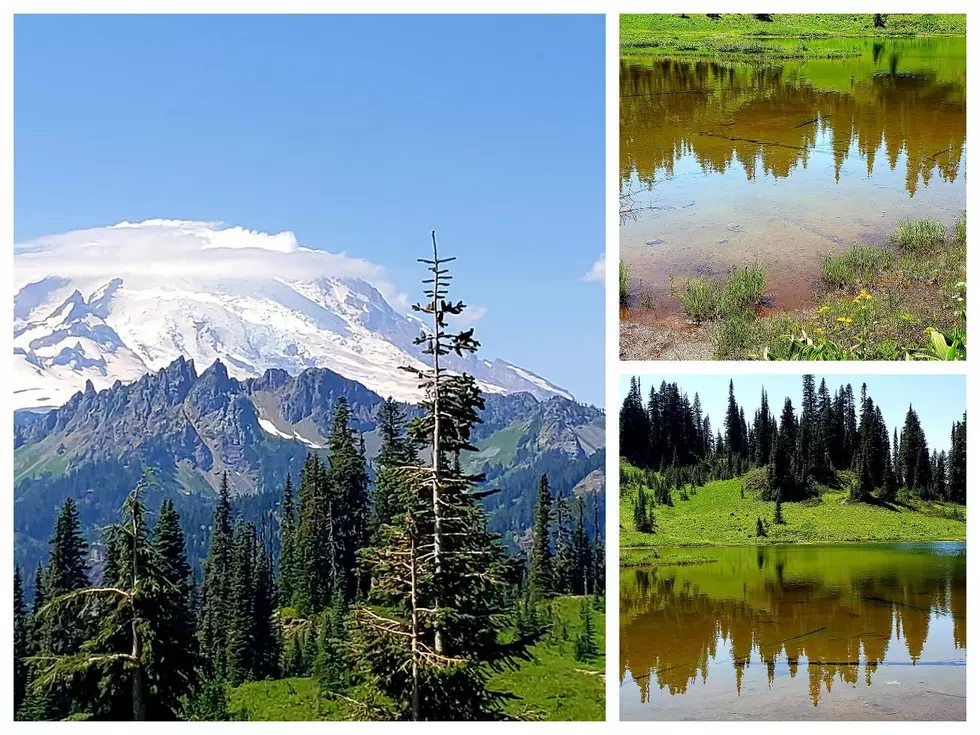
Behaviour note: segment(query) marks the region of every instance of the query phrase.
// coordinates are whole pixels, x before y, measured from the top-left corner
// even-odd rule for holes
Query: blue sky
[[[826,380],[828,389],[833,394],[840,386],[850,383],[858,401],[862,382],[867,384],[869,397],[880,407],[890,433],[896,426],[901,430],[910,402],[918,415],[930,448],[948,451],[950,430],[954,421],[960,420],[966,408],[965,375],[822,375],[814,373],[818,389],[822,378]],[[766,387],[771,411],[778,417],[786,396],[791,398],[794,407],[798,412],[802,398],[802,375],[733,375],[735,398],[750,421],[759,406],[762,386]],[[653,384],[659,387],[661,381],[674,382],[692,399],[697,392],[705,411],[710,415],[713,429],[722,431],[730,376],[714,375],[642,375],[641,380],[645,401]],[[620,398],[624,398],[629,389],[630,375],[620,377]]]
[[[538,373],[590,403],[603,404],[604,302],[602,284],[583,280],[604,249],[604,19],[600,16],[173,16],[18,16],[15,20],[15,241],[119,222],[159,218],[217,221],[265,232],[293,231],[302,245],[360,257],[385,267],[388,280],[413,297],[419,294],[417,257],[426,257],[430,230],[436,229],[443,254],[456,256],[456,296],[487,312],[474,324],[484,357],[500,357]]]

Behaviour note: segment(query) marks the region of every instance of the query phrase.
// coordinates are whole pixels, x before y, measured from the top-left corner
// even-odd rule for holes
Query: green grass
[[[619,265],[619,300],[621,306],[627,306],[629,298],[629,270],[627,266],[621,262]]]
[[[686,279],[678,296],[685,313],[698,323],[723,317],[727,318],[751,311],[763,299],[768,278],[764,267],[756,265],[748,265],[732,268],[723,286],[716,280],[705,277]]]
[[[467,470],[480,467],[490,462],[506,466],[512,463],[517,451],[518,442],[526,429],[524,424],[507,427],[494,433],[485,439],[477,443],[478,453],[469,453],[466,459]]]
[[[575,641],[582,629],[579,612],[583,597],[561,597],[550,602],[555,622],[545,639],[531,648],[535,660],[523,663],[517,671],[507,671],[493,676],[489,683],[492,688],[517,694],[523,700],[514,702],[506,708],[512,716],[557,721],[600,721],[605,719],[605,684],[604,680],[605,658],[602,654],[592,662],[577,661],[574,655]],[[605,614],[601,611],[592,611],[598,649],[605,652]]]
[[[759,319],[752,309],[742,309],[740,317],[727,316],[712,332],[715,359],[829,360],[880,360],[937,359],[932,343],[938,330],[949,345],[958,344],[947,359],[965,359],[966,218],[961,214],[950,227],[936,220],[907,221],[893,232],[889,246],[856,245],[841,254],[825,256],[822,266],[823,292],[816,296],[813,307],[792,312],[776,312]]]
[[[770,22],[759,20],[752,14],[720,14],[719,19],[711,19],[705,14],[629,14],[620,16],[620,46],[633,52],[650,49],[660,53],[701,53],[743,55],[759,54],[760,39],[804,39],[802,43],[763,46],[761,53],[792,55],[803,57],[828,56],[828,51],[807,48],[805,39],[831,38],[898,37],[945,35],[963,36],[966,32],[966,16],[962,14],[886,14],[884,28],[874,27],[874,14],[772,14]]]
[[[320,696],[318,682],[312,678],[290,678],[286,679],[246,683],[230,689],[229,700],[229,713],[234,719],[261,721],[309,721],[341,719],[345,710],[342,704]]]
[[[761,301],[764,295],[767,281],[767,274],[763,267],[756,265],[746,265],[733,268],[729,274],[722,300],[722,308],[727,314],[751,309]]]
[[[23,446],[14,451],[14,482],[15,486],[27,477],[35,478],[47,474],[57,478],[65,473],[70,463],[70,452],[57,453],[60,437],[50,436],[40,442]]]
[[[722,295],[714,281],[708,278],[699,277],[690,279],[685,282],[679,297],[685,313],[696,322],[707,321],[718,317],[722,304]]]
[[[632,520],[632,505],[635,489],[620,500],[621,547],[740,545],[815,542],[962,540],[966,537],[966,507],[947,503],[927,503],[916,501],[890,507],[850,502],[846,491],[827,490],[820,497],[799,503],[784,502],[782,511],[787,525],[772,525],[775,503],[759,500],[755,492],[746,490],[745,499],[741,497],[742,479],[712,482],[696,490],[697,494],[685,501],[674,498],[674,507],[655,505],[656,533],[646,534],[635,531]],[[755,537],[756,518],[769,522],[767,537]]]
[[[575,641],[581,630],[580,607],[584,599],[591,605],[591,598],[561,597],[550,602],[553,625],[543,640],[532,647],[533,660],[521,663],[517,669],[494,674],[488,684],[494,690],[514,693],[519,698],[507,704],[507,711],[512,717],[548,720],[600,721],[605,717],[604,655],[586,663],[575,659]],[[320,695],[318,683],[312,678],[290,678],[278,680],[251,682],[229,689],[229,712],[233,719],[263,721],[315,721],[344,719],[350,713],[343,701]],[[593,609],[593,621],[599,651],[605,651],[605,613]]]
[[[928,219],[920,219],[918,220],[906,220],[901,223],[892,234],[892,239],[903,248],[910,251],[924,251],[944,243],[946,236],[946,225],[940,221]]]
[[[861,284],[868,284],[880,277],[894,265],[894,254],[890,249],[863,245],[856,245],[839,255],[829,254],[824,257],[822,268],[822,279],[829,286],[839,288],[853,288]]]

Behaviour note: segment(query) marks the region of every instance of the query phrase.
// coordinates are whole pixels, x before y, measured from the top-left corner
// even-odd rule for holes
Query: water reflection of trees
[[[897,53],[886,68],[878,71],[872,62],[863,76],[851,78],[848,91],[820,91],[784,67],[664,59],[651,64],[621,63],[621,174],[624,185],[634,173],[642,183],[651,184],[657,176],[672,176],[675,164],[683,155],[693,155],[704,172],[724,172],[738,162],[750,181],[761,175],[785,178],[798,166],[806,167],[809,155],[818,142],[828,141],[833,151],[837,179],[852,144],[866,160],[870,176],[877,155],[884,154],[893,170],[902,151],[906,154],[906,187],[911,197],[935,175],[949,182],[957,178],[965,151],[966,92],[963,82],[941,81],[930,71],[900,72]]]
[[[744,669],[751,665],[766,665],[771,688],[777,663],[783,656],[794,679],[805,667],[812,703],[817,706],[822,689],[829,691],[836,680],[854,684],[862,678],[867,685],[886,655],[893,636],[903,641],[912,662],[920,662],[932,615],[949,615],[953,621],[953,647],[966,648],[965,566],[955,561],[942,567],[882,568],[879,576],[866,574],[846,580],[787,575],[783,560],[766,558],[760,552],[758,572],[753,576],[743,567],[724,570],[729,580],[676,568],[630,570],[623,573],[621,597],[621,680],[627,669],[641,690],[641,703],[649,700],[651,683],[673,695],[686,692],[690,684],[707,678],[709,660],[729,652],[735,671],[736,691],[740,694]],[[731,584],[744,573],[740,596],[731,593]],[[719,584],[725,589],[719,594],[713,588]]]

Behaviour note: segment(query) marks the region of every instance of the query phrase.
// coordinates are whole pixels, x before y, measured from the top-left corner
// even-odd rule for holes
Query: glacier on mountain
[[[364,260],[302,247],[291,232],[268,234],[213,223],[170,220],[148,220],[51,236],[15,246],[14,353],[14,410],[61,406],[90,379],[96,390],[135,380],[147,372],[159,370],[181,355],[205,367],[220,358],[234,378],[260,377],[268,368],[281,368],[294,375],[309,367],[326,367],[379,393],[406,402],[420,399],[416,377],[398,367],[423,367],[421,350],[413,342],[424,324],[394,308],[391,302],[402,305],[408,301],[384,280],[382,269]],[[447,356],[448,369],[472,374],[488,393],[528,392],[539,398],[571,395],[537,375],[499,359]]]

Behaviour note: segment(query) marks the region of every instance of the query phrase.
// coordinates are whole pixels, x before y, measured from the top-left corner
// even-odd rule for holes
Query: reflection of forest
[[[942,80],[929,70],[902,71],[899,55],[893,55],[890,62],[870,57],[864,75],[851,77],[845,91],[822,91],[807,81],[806,71],[786,65],[772,66],[666,59],[644,64],[620,62],[621,175],[624,186],[634,173],[643,184],[652,185],[657,175],[672,176],[675,162],[685,155],[693,155],[704,172],[724,172],[737,161],[743,167],[750,182],[760,175],[787,177],[798,166],[806,167],[810,153],[818,143],[833,148],[837,179],[853,143],[866,160],[870,177],[877,154],[884,154],[893,170],[901,153],[906,153],[906,187],[910,195],[937,174],[945,181],[956,180],[965,151],[966,125],[965,65],[962,79]]]
[[[739,695],[744,667],[759,661],[767,667],[771,687],[777,658],[784,655],[793,678],[802,664],[807,670],[811,700],[818,705],[822,683],[828,692],[837,677],[848,683],[857,683],[864,664],[863,680],[869,685],[879,663],[884,661],[892,635],[903,639],[912,663],[920,661],[932,615],[949,615],[953,622],[953,648],[966,648],[965,556],[933,557],[929,561],[879,558],[880,564],[863,565],[843,575],[837,568],[848,558],[834,552],[809,552],[831,556],[814,565],[813,560],[759,549],[753,566],[749,562],[754,549],[741,549],[715,563],[693,567],[623,570],[621,581],[621,680],[628,669],[641,691],[641,703],[649,700],[651,682],[673,694],[684,693],[695,678],[707,678],[709,657],[717,658],[719,646],[730,651]],[[892,661],[901,654],[893,651]]]

